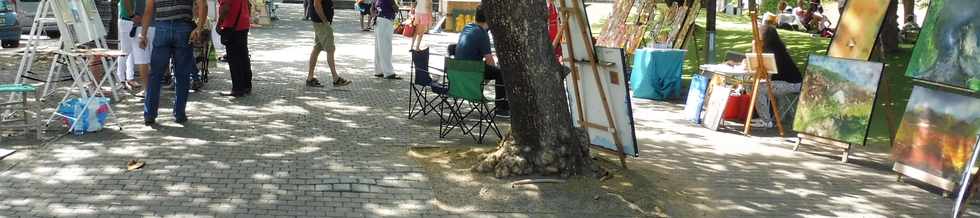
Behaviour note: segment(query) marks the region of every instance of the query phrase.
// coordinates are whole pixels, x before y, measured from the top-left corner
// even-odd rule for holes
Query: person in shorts
[[[413,40],[411,45],[413,50],[417,51],[421,50],[422,38],[428,31],[432,24],[433,17],[432,12],[432,0],[419,0],[416,2],[416,6],[414,10],[414,19],[413,24],[415,27]]]
[[[312,6],[309,10],[311,19],[313,23],[315,34],[314,45],[311,54],[308,66],[308,76],[306,82],[306,86],[313,87],[324,87],[315,76],[315,70],[318,60],[319,55],[321,51],[326,51],[328,64],[331,73],[334,79],[332,83],[335,87],[348,86],[351,82],[339,76],[336,71],[335,62],[335,48],[332,23],[334,16],[334,9],[333,0],[313,0]]]
[[[150,54],[152,50],[151,46],[145,49],[139,47],[139,41],[137,37],[142,31],[142,17],[144,12],[145,0],[124,0],[119,2],[118,36],[120,49],[129,55],[119,61],[117,72],[117,77],[125,81],[125,85],[131,89],[138,89],[141,85],[145,86],[149,73]],[[147,40],[152,42],[154,29],[151,24],[149,27],[150,31],[148,33]],[[134,73],[138,70],[140,79],[140,83],[136,83]],[[144,97],[144,91],[135,94],[140,97]]]

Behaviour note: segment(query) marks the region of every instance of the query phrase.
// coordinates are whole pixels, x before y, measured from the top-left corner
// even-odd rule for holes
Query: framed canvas
[[[704,113],[703,126],[709,129],[717,131],[723,122],[723,115],[728,103],[733,88],[723,85],[718,85],[713,88],[707,100],[707,106]]]
[[[980,4],[974,0],[932,0],[905,75],[918,79],[970,90],[974,92],[980,92]]]
[[[892,150],[892,156],[897,163],[927,174],[933,177],[957,182],[974,148],[980,128],[980,100],[975,98],[920,86],[915,86],[896,134]]]
[[[882,25],[890,0],[860,0],[858,1],[847,1],[837,27],[835,35],[831,42],[828,52],[828,56],[840,58],[844,58],[862,60],[868,60],[875,45],[877,37]]]
[[[582,73],[578,84],[574,83],[570,76],[566,80],[566,90],[573,119],[573,124],[578,127],[584,127],[588,132],[591,144],[605,149],[618,152],[616,136],[622,144],[625,154],[631,156],[638,156],[639,154],[636,141],[631,99],[629,95],[629,87],[625,76],[626,66],[624,48],[615,48],[597,47],[599,62],[611,64],[598,67],[598,74],[594,74],[589,63],[576,63]],[[585,121],[592,124],[605,125],[610,122],[606,116],[606,110],[603,106],[603,101],[596,81],[602,83],[610,109],[609,112],[612,116],[612,122],[615,126],[616,132],[611,132],[607,129],[593,125],[584,125],[578,119],[579,115],[576,104],[580,104],[583,108]],[[578,99],[573,89],[576,85],[579,89],[583,99]]]
[[[884,65],[879,63],[814,55],[810,55],[796,112],[793,129],[798,132],[853,144],[864,144],[876,96]]]
[[[762,53],[762,61],[764,66],[769,74],[777,74],[778,72],[777,68],[774,54],[770,53]],[[744,64],[747,72],[754,73],[756,72],[756,69],[759,63],[758,56],[754,53],[746,53],[745,58],[746,64]]]
[[[90,42],[105,37],[107,33],[101,19],[96,6],[93,0],[52,0],[47,2],[49,2],[58,23],[59,30],[62,34],[61,41],[70,47],[74,47],[78,44]]]

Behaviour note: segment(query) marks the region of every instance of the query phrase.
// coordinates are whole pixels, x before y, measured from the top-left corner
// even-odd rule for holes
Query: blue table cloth
[[[635,54],[632,71],[630,78],[630,82],[634,97],[655,100],[664,100],[679,97],[682,85],[681,80],[682,67],[686,51],[675,49],[638,49]]]

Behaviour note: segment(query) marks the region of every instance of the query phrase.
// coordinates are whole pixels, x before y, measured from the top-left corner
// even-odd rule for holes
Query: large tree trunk
[[[886,13],[881,29],[879,36],[881,41],[880,45],[884,47],[882,49],[885,53],[894,51],[898,49],[899,38],[898,17],[897,12],[898,0],[892,0],[888,7]]]
[[[564,88],[560,64],[556,60],[548,34],[548,14],[546,0],[483,0],[483,6],[488,12],[489,24],[495,43],[498,58],[506,83],[512,112],[511,132],[499,145],[497,151],[484,156],[483,161],[474,168],[481,172],[494,172],[496,177],[505,177],[534,174],[567,176],[587,172],[591,165],[590,154],[584,132],[573,126]]]

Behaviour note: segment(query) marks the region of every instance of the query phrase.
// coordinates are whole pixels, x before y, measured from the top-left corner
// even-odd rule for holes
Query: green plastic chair
[[[496,106],[491,106],[489,103],[493,101],[483,95],[484,87],[484,75],[485,67],[483,61],[459,60],[450,58],[446,58],[446,71],[449,84],[449,90],[448,94],[452,101],[448,106],[449,114],[446,119],[441,120],[440,125],[440,137],[445,138],[453,129],[458,128],[465,134],[470,135],[473,139],[482,144],[487,133],[491,130],[500,138],[501,134],[495,122],[495,114]],[[478,119],[474,120],[467,119],[474,114],[478,115]]]
[[[40,102],[38,93],[35,86],[24,84],[0,84],[0,96],[8,96],[6,94],[19,94],[21,99],[7,102],[0,102],[0,129],[11,129],[18,130],[35,131],[37,140],[41,140],[42,123],[37,119],[40,111],[36,104]],[[28,94],[33,94],[35,105],[31,105],[28,101]],[[13,117],[18,113],[22,115],[19,117]],[[14,112],[8,114],[7,112]]]

